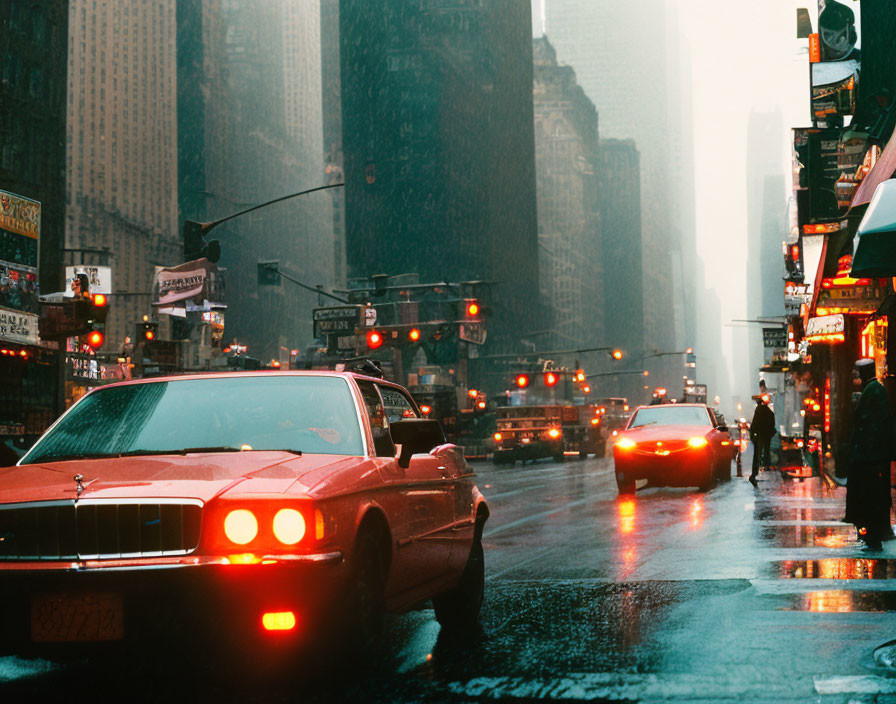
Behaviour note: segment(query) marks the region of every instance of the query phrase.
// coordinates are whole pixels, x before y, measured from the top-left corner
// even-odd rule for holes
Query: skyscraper
[[[421,281],[455,281],[479,279],[494,282],[490,343],[509,348],[528,333],[540,328],[532,309],[532,292],[538,290],[532,79],[531,13],[528,4],[512,0],[473,3],[439,0],[416,3],[395,0],[373,3],[363,0],[342,0],[339,10],[345,175],[347,257],[350,277],[417,272]]]
[[[177,226],[177,106],[174,1],[139,4],[72,0],[69,7],[67,157],[69,178],[67,186],[66,247],[72,251],[72,263],[112,266],[113,291],[106,331],[106,348],[116,351],[133,331],[132,324],[150,312],[154,267],[178,264],[181,249]]]
[[[546,333],[540,341],[545,349],[582,349],[604,342],[604,293],[601,250],[598,143],[598,116],[594,106],[577,83],[575,73],[570,66],[558,66],[555,52],[547,37],[533,39],[534,69],[534,97],[540,276],[541,290],[547,313]]]
[[[634,138],[641,155],[641,179],[643,251],[644,297],[651,304],[644,307],[644,327],[649,333],[646,342],[647,352],[679,349],[684,341],[684,287],[693,287],[694,282],[684,275],[683,256],[681,242],[681,226],[676,208],[677,188],[672,185],[679,166],[674,161],[679,151],[676,142],[681,136],[669,128],[679,120],[678,92],[669,90],[669,78],[676,73],[667,67],[679,59],[678,51],[671,52],[665,4],[663,0],[632,3],[621,3],[609,0],[545,0],[547,32],[556,48],[559,62],[571,65],[587,95],[595,104],[601,117],[601,134],[608,138]],[[610,299],[606,305],[613,307],[623,302]]]
[[[287,2],[282,0],[250,6],[235,0],[185,0],[178,2],[180,185],[181,216],[185,219],[212,221],[274,199],[326,183],[321,122],[320,1]],[[311,312],[318,302],[315,295],[285,280],[275,286],[259,286],[256,272],[259,261],[279,260],[280,271],[308,285],[331,287],[335,273],[329,195],[317,193],[281,203],[235,219],[213,231],[222,244],[221,266],[227,269],[227,304],[225,336],[248,345],[250,355],[266,360],[281,359],[288,349],[306,345],[312,338]]]

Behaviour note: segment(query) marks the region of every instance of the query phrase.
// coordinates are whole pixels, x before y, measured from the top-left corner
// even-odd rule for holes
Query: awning
[[[896,277],[896,180],[884,180],[876,189],[866,212],[858,227],[853,256],[851,275],[856,278],[877,277]],[[890,149],[891,141],[886,147]]]
[[[855,193],[850,208],[852,209],[870,202],[875,191],[880,184],[891,178],[896,170],[896,141],[891,137],[875,164],[864,178]]]

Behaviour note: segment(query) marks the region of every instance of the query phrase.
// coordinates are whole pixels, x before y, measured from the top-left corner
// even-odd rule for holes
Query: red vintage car
[[[665,404],[637,407],[623,430],[617,431],[613,451],[616,480],[620,494],[635,493],[637,480],[647,480],[648,484],[678,487],[695,486],[707,491],[718,481],[730,480],[731,464],[735,450],[726,427],[705,404]]]
[[[206,642],[279,652],[333,630],[337,620],[374,634],[384,610],[402,611],[431,599],[442,628],[466,629],[476,625],[483,596],[484,568],[481,535],[489,509],[460,450],[446,443],[437,421],[425,419],[411,396],[401,386],[357,374],[320,372],[258,372],[153,378],[110,385],[92,391],[65,413],[15,466],[0,470],[0,643],[7,652],[85,642],[201,639]]]

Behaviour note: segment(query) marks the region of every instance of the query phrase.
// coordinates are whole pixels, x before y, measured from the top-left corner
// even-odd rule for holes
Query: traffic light
[[[418,342],[421,337],[421,331],[417,328],[411,328],[408,334],[408,339],[412,342]]]
[[[616,360],[620,360],[622,359],[624,355],[622,351],[618,349],[614,349],[611,354],[612,358]]]
[[[369,330],[366,335],[366,343],[369,349],[377,349],[383,345],[384,341],[383,335],[379,332],[375,330]]]
[[[553,387],[558,383],[559,379],[559,374],[553,371],[549,371],[544,374],[544,382],[547,387]]]
[[[477,299],[465,299],[464,304],[464,312],[466,320],[474,320],[479,318],[481,309]]]
[[[575,373],[574,378],[576,382],[583,382],[586,380],[586,376],[584,370],[578,369]]]
[[[144,316],[144,321],[138,324],[136,338],[139,343],[141,341],[146,343],[154,341],[157,337],[158,327],[158,323],[148,320],[148,316]]]
[[[516,376],[515,382],[518,388],[522,389],[528,387],[530,382],[529,375],[525,374],[520,374]]]
[[[202,258],[206,258],[211,262],[216,262],[220,259],[221,249],[218,239],[206,242],[204,236],[209,228],[207,224],[194,221],[186,220],[183,224],[183,245],[184,261],[191,261]]]
[[[99,293],[86,295],[90,303],[87,309],[87,317],[86,324],[88,328],[87,332],[79,336],[79,341],[82,345],[86,345],[95,350],[103,346],[104,340],[105,325],[108,312],[108,300],[105,294]]]

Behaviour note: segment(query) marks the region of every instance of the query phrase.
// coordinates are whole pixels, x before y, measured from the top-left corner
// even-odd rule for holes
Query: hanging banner
[[[187,310],[201,310],[206,311],[223,305],[223,277],[215,264],[203,258],[169,268],[156,268],[156,279],[153,290],[153,306],[168,306],[179,301],[188,301]]]
[[[27,345],[39,345],[39,340],[39,319],[37,315],[0,307],[0,340]]]

